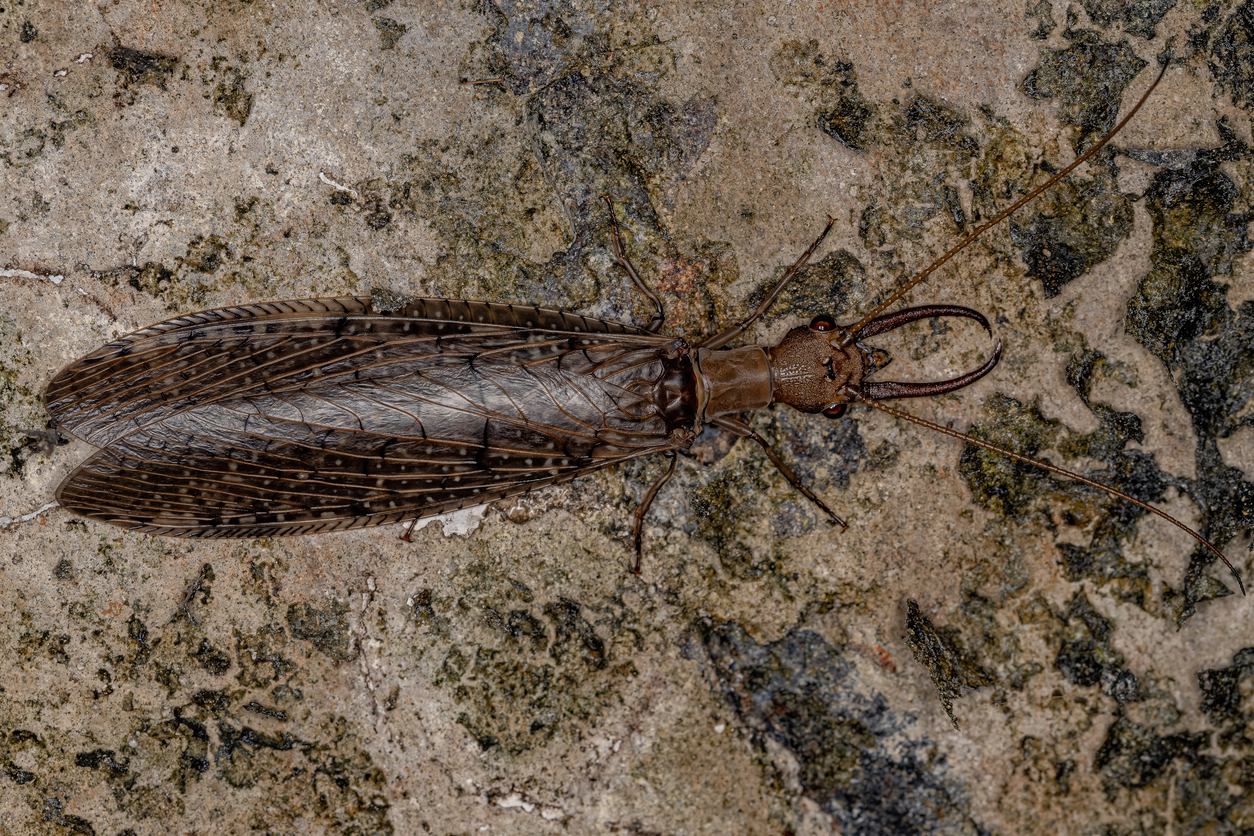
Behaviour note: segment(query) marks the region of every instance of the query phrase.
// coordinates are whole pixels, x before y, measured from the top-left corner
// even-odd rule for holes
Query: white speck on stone
[[[35,511],[16,517],[0,516],[0,528],[10,525],[31,520],[48,510],[59,506],[56,501],[45,504]]]
[[[55,284],[60,284],[64,279],[64,275],[52,275],[44,276],[28,271],[17,269],[0,269],[0,278],[39,279],[47,279],[51,281]]]
[[[720,723],[714,727],[714,734],[721,734],[727,730],[727,725],[724,723]]]
[[[519,808],[528,813],[533,812],[536,808],[535,804],[526,801],[516,792],[500,797],[495,800],[497,806],[507,809]]]
[[[359,199],[359,194],[352,188],[341,184],[331,179],[323,172],[319,172],[319,178],[321,182],[332,187],[336,190],[346,193],[352,196],[355,200]]]
[[[414,526],[414,530],[420,530],[434,522],[442,523],[444,536],[448,537],[453,535],[466,536],[478,528],[487,512],[488,504],[483,504],[419,520]]]

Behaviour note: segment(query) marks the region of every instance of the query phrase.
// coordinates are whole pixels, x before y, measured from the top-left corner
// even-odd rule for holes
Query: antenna
[[[1163,66],[1155,80],[1127,115],[1094,145],[1062,170],[1018,200],[1009,207],[973,231],[894,292],[850,328],[840,344],[842,348],[846,348],[855,341],[854,337],[860,330],[894,304],[915,287],[926,280],[935,271],[964,249],[984,232],[1007,218],[1016,211],[1048,189],[1094,155],[1114,138],[1133,117],[1147,100],[1164,76],[1170,64],[1169,59]]]
[[[1068,477],[1089,486],[1099,489],[1152,513],[1190,535],[1217,557],[1230,571],[1238,584],[1243,596],[1246,592],[1241,576],[1228,558],[1209,541],[1196,531],[1165,512],[1150,504],[1141,501],[1123,492],[1074,472],[1012,451],[916,416],[874,400],[850,389],[846,388],[851,397],[869,406],[910,422],[1027,464],[1033,465],[1049,472]]]

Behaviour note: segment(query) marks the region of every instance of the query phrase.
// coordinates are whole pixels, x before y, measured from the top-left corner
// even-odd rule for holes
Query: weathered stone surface
[[[958,394],[904,405],[916,414],[1105,479],[1207,531],[1248,576],[1254,504],[1254,285],[1251,253],[1250,2],[1221,5],[1015,2],[704,4],[312,2],[25,2],[0,10],[0,607],[0,832],[659,833],[1239,833],[1254,826],[1252,606],[1181,531],[1115,500],[860,407],[838,421],[772,409],[751,420],[851,527],[834,532],[753,447],[709,431],[684,458],[648,518],[643,574],[629,574],[632,511],[665,462],[635,462],[489,510],[480,523],[425,526],[408,545],[392,530],[230,543],[163,540],[119,531],[50,507],[58,481],[90,452],[52,428],[39,394],[57,369],[112,338],[175,314],[245,301],[376,292],[534,302],[643,323],[650,307],[615,266],[601,194],[613,195],[636,266],[662,290],[669,333],[708,334],[735,321],[833,216],[838,221],[815,263],[748,339],[770,342],[817,312],[853,319],[912,271],[1072,159],[1147,88],[1167,47],[1177,62],[1123,135],[1065,185],[972,245],[907,300],[971,305],[993,321],[1005,355],[996,373]],[[913,327],[882,341],[892,379],[938,379],[978,365],[989,348],[979,329],[949,322]],[[933,671],[911,657],[906,601],[918,645],[934,648]],[[955,731],[930,678],[937,669],[959,726]]]

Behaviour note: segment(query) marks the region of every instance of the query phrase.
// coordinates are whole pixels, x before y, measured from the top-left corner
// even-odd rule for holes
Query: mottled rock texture
[[[665,461],[641,461],[493,508],[469,534],[434,523],[403,544],[394,528],[287,540],[195,543],[134,535],[48,507],[60,479],[90,452],[52,427],[40,393],[57,369],[112,338],[181,312],[275,298],[383,293],[531,302],[642,324],[650,307],[615,266],[602,194],[613,195],[634,261],[662,293],[668,333],[709,334],[737,320],[833,216],[837,224],[812,265],[747,339],[771,342],[819,312],[853,319],[912,271],[1072,159],[1125,113],[1170,55],[1165,81],[1110,149],[937,272],[909,301],[965,304],[988,314],[1005,349],[997,372],[961,393],[904,405],[918,415],[1104,479],[1202,529],[1249,575],[1254,502],[1254,286],[1251,241],[1254,2],[725,3],[487,2],[0,1],[0,655],[0,833],[776,833],[1239,834],[1254,828],[1254,607],[1181,531],[1107,496],[859,407],[838,420],[767,409],[751,420],[851,527],[835,532],[753,446],[710,431],[683,457],[648,518],[643,574],[629,574],[632,512]],[[979,365],[990,346],[977,327],[925,322],[881,341],[889,379],[938,379]]]

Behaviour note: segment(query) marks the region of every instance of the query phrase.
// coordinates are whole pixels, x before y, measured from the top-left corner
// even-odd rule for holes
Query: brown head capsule
[[[867,351],[860,345],[863,340],[918,320],[950,316],[976,320],[991,336],[991,329],[986,319],[976,311],[958,306],[923,306],[904,310],[872,320],[857,330],[838,327],[830,316],[819,315],[806,327],[793,328],[774,348],[768,350],[774,383],[774,402],[786,404],[802,412],[840,414],[844,406],[859,396],[874,399],[920,397],[942,394],[964,388],[988,374],[999,362],[1002,347],[998,341],[990,358],[981,368],[954,379],[933,383],[914,383],[865,381],[868,365]]]

